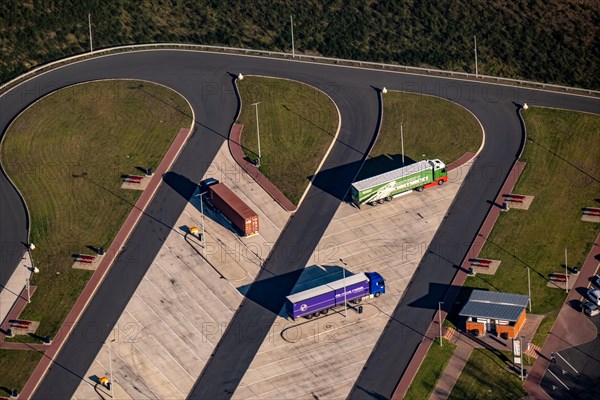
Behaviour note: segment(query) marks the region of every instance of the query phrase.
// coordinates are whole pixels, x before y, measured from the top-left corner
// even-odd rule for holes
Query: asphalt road
[[[0,98],[0,131],[4,132],[9,121],[34,100],[58,88],[79,82],[107,78],[137,78],[164,84],[180,92],[192,104],[196,117],[196,130],[134,231],[124,250],[119,256],[34,397],[47,399],[71,397],[149,266],[191,194],[194,183],[200,179],[227,135],[238,105],[234,93],[230,73],[257,74],[295,79],[315,86],[329,94],[339,107],[342,117],[342,128],[338,140],[303,203],[282,234],[267,262],[199,379],[190,398],[226,398],[231,396],[260,345],[282,303],[326,228],[367,151],[378,123],[379,107],[375,86],[440,96],[464,105],[478,117],[486,131],[486,146],[470,173],[442,227],[438,232],[409,287],[353,389],[351,397],[389,398],[406,367],[450,282],[512,165],[521,146],[522,134],[516,112],[517,104],[541,105],[599,113],[600,100],[553,93],[414,75],[230,55],[161,50],[157,51],[121,54],[77,63],[40,76],[19,86]],[[0,273],[5,277],[14,270],[20,254],[5,249],[19,248],[26,235],[25,213],[18,197],[2,176],[0,186],[2,227]],[[102,331],[90,337],[90,329]],[[251,341],[243,332],[252,332]]]

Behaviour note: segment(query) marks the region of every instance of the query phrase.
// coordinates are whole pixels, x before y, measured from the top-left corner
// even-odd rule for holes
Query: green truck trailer
[[[351,187],[351,194],[353,203],[360,207],[361,205],[366,203],[372,205],[382,204],[387,201],[391,201],[394,197],[411,190],[421,191],[424,189],[432,186],[441,185],[448,180],[446,166],[442,161],[436,159],[434,160],[423,160],[407,166],[389,171],[360,181],[354,182]]]

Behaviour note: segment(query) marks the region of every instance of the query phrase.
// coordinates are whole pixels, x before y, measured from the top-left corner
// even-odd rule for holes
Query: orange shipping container
[[[220,183],[209,186],[209,198],[214,206],[236,227],[245,235],[252,235],[258,233],[259,227],[258,215],[225,185],[223,183]]]

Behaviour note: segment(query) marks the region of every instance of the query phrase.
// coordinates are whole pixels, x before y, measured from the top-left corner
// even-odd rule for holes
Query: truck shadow
[[[362,161],[357,161],[340,166],[328,169],[324,169],[315,175],[307,177],[309,180],[314,178],[313,185],[343,201],[351,201],[349,188],[353,182],[368,178],[403,166],[401,154],[387,155],[387,154],[367,159],[363,165]],[[405,157],[404,166],[416,163],[416,161],[409,157]]]
[[[300,273],[290,294],[297,293],[342,279],[345,273],[346,279],[354,274],[338,265],[316,265],[316,264],[294,272]],[[280,279],[286,279],[285,276],[278,276],[238,287],[237,290],[244,296],[264,306],[283,318],[287,318],[287,314],[284,306],[279,306],[276,311],[277,305],[270,308],[265,305],[262,300],[260,302],[257,293],[266,290],[268,295],[269,287],[280,284]]]

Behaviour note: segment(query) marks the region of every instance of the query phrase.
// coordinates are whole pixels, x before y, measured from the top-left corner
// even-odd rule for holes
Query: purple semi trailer
[[[385,292],[385,281],[381,275],[375,272],[368,272],[354,275],[326,284],[294,294],[290,295],[286,297],[286,312],[294,320],[300,317],[304,317],[308,319],[318,316],[320,314],[327,314],[329,310],[337,306],[345,304],[343,301],[357,303],[366,298],[378,297]]]

